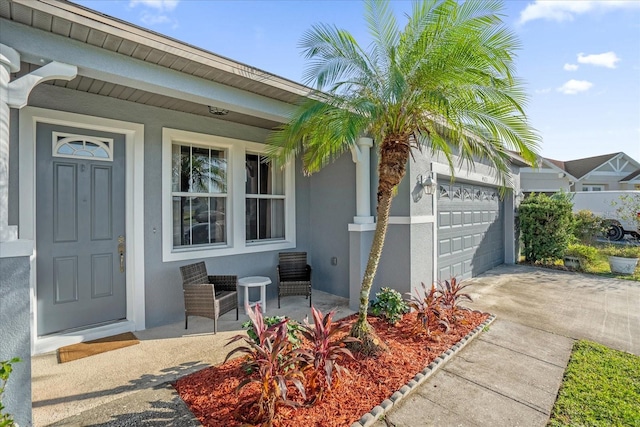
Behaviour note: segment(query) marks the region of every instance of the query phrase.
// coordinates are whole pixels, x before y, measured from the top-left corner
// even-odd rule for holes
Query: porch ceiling
[[[206,105],[150,92],[79,75],[70,81],[54,80],[43,83],[65,88],[123,100],[160,108],[208,117],[266,129],[272,129],[278,126],[278,122],[257,117],[229,110],[228,114],[222,116],[212,115]],[[40,67],[33,64],[22,63],[20,71],[12,75],[12,79],[27,74]]]
[[[112,52],[193,76],[290,104],[294,104],[307,95],[312,91],[307,87],[248,65],[237,62],[151,31],[94,11],[64,0],[0,0],[0,17],[40,30],[68,38]],[[80,76],[70,81],[55,81],[50,84],[75,90],[113,97],[143,104],[211,117],[207,106],[162,95],[102,81],[84,76]],[[277,122],[230,111],[228,115],[218,117],[221,119],[266,128],[273,128]],[[31,65],[27,71],[32,71],[38,65]]]

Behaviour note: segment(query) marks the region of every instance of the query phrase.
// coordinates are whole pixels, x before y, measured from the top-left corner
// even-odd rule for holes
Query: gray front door
[[[463,183],[448,184],[449,178],[443,177],[439,190],[437,207],[438,211],[438,279],[445,280],[455,276],[459,279],[470,278],[504,262],[504,208],[497,188]]]
[[[117,321],[126,318],[126,289],[124,257],[125,240],[125,147],[123,135],[40,123],[37,127],[36,152],[36,202],[37,302],[38,336]]]

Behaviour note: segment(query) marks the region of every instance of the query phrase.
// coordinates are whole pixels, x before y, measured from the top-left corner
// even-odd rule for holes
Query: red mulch
[[[416,323],[415,314],[408,314],[395,326],[389,326],[385,321],[369,316],[369,322],[391,350],[374,358],[357,355],[355,360],[343,359],[342,365],[349,369],[349,373],[342,376],[332,390],[327,393],[319,404],[311,407],[297,407],[279,406],[273,426],[284,427],[302,426],[333,427],[350,425],[404,385],[442,353],[451,347],[486,319],[489,315],[476,312],[464,312],[464,319],[451,327],[447,334],[439,334],[433,339],[417,337],[411,332]],[[241,426],[246,405],[257,399],[258,393],[257,384],[249,384],[236,393],[236,388],[243,377],[241,366],[242,358],[237,358],[218,366],[205,369],[180,379],[176,382],[175,387],[181,397],[204,426]]]

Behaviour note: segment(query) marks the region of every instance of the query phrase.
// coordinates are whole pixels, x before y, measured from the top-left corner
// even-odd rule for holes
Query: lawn
[[[596,343],[587,341],[577,341],[574,345],[571,357],[548,425],[553,427],[566,426],[640,426],[640,357],[612,349]]]

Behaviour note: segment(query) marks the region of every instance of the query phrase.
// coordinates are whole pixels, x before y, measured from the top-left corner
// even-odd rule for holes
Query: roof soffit
[[[286,102],[293,103],[312,92],[310,88],[244,64],[217,55],[123,21],[99,13],[67,1],[53,0],[11,0],[20,10],[16,21],[52,33],[68,32],[65,36],[100,48],[183,72],[190,71],[199,77],[219,82]],[[29,19],[28,9],[33,11]],[[2,9],[3,16],[9,13]]]
[[[281,123],[287,120],[292,104],[256,94],[237,88],[179,72],[175,70],[129,57],[80,42],[49,33],[11,21],[3,21],[3,43],[8,44],[20,52],[23,60],[36,64],[40,64],[53,60],[78,66],[79,75],[106,82],[130,87],[152,93],[156,93],[205,105],[211,105]]]

